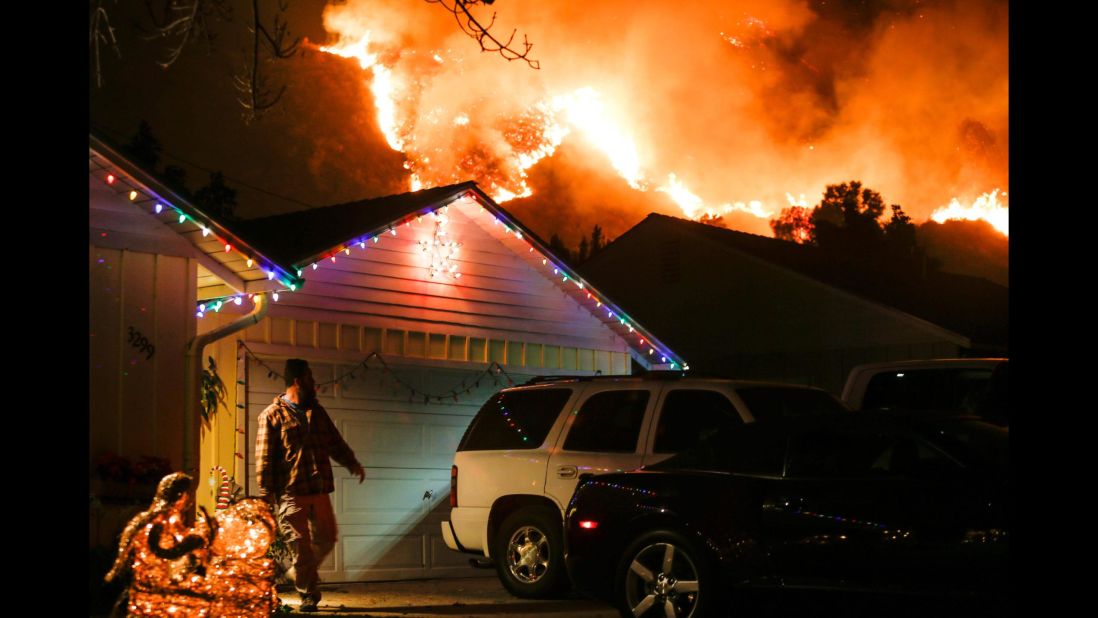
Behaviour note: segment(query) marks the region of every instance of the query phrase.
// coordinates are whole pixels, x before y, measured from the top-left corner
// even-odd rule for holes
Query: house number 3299
[[[129,326],[129,342],[133,347],[137,348],[142,352],[147,352],[146,360],[150,360],[155,353],[155,346],[143,335],[131,326]]]

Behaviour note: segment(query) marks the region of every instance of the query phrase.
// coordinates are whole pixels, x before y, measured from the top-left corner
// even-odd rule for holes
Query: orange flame
[[[616,121],[618,117],[596,89],[586,86],[569,93],[549,97],[535,106],[524,118],[514,119],[514,126],[504,134],[511,147],[511,160],[493,170],[495,175],[478,179],[498,203],[533,194],[527,183],[527,171],[541,160],[552,155],[567,136],[574,132],[582,136],[594,147],[605,155],[616,172],[634,189],[647,192],[651,184],[643,167],[641,154],[631,134]],[[378,125],[392,150],[406,154],[405,168],[409,170],[409,189],[414,191],[465,178],[448,178],[446,173],[422,175],[430,166],[430,156],[416,151],[413,131],[402,118],[400,102],[409,87],[408,82],[397,77],[392,68],[382,63],[377,53],[371,52],[371,32],[367,31],[356,39],[346,38],[333,45],[319,46],[320,51],[357,60],[361,68],[372,72],[370,87],[377,110]],[[765,219],[773,215],[759,200],[732,202],[709,207],[671,171],[666,183],[656,188],[670,197],[689,219],[738,211]],[[472,121],[467,113],[459,113],[451,119],[456,128],[468,126]],[[436,52],[431,59],[440,64],[444,61]],[[470,166],[475,174],[476,157],[470,157]]]
[[[358,60],[360,67],[364,70],[372,70],[373,78],[370,89],[373,94],[378,113],[378,125],[390,146],[394,151],[404,152],[405,144],[399,133],[399,124],[396,118],[396,93],[399,87],[389,68],[378,62],[377,55],[368,52],[371,31],[367,31],[357,40],[330,46],[319,46],[320,51]]]
[[[1007,203],[1007,193],[996,188],[989,193],[985,193],[978,197],[969,205],[962,204],[958,198],[953,198],[949,204],[935,210],[930,217],[935,222],[942,223],[948,220],[982,220],[989,223],[1004,236],[1008,236],[1008,217],[1009,207]]]
[[[687,188],[677,177],[674,173],[669,173],[667,184],[660,186],[656,190],[668,194],[679,206],[687,217],[693,219],[698,219],[704,216],[717,216],[735,211],[744,212],[759,218],[767,219],[773,216],[773,212],[765,208],[760,200],[752,200],[746,203],[742,202],[725,203],[715,207],[706,207],[702,199]]]
[[[582,132],[589,141],[609,158],[613,167],[628,183],[633,189],[644,190],[645,184],[635,143],[625,130],[615,124],[614,114],[609,113],[598,92],[590,87],[584,87],[572,93],[555,97],[551,101],[550,108],[555,111],[562,111],[573,128]]]

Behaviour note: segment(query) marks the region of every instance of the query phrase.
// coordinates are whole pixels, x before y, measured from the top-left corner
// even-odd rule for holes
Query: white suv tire
[[[493,544],[493,555],[500,580],[511,593],[521,598],[549,598],[562,591],[569,584],[564,562],[563,531],[558,515],[540,507],[526,507],[512,513],[505,518],[497,531]]]

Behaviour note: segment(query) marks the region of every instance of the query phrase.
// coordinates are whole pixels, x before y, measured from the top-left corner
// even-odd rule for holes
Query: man
[[[284,372],[286,390],[258,416],[256,455],[259,494],[276,507],[282,502],[286,520],[298,537],[293,543],[296,555],[292,571],[295,587],[303,599],[299,611],[314,613],[321,598],[317,567],[333,549],[337,538],[337,529],[333,509],[328,494],[335,490],[330,458],[343,465],[363,483],[365,471],[341,436],[325,409],[316,400],[315,383],[307,361],[300,359],[287,359]]]

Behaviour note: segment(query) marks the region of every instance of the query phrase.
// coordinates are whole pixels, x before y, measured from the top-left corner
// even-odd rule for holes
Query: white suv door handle
[[[559,466],[557,470],[557,477],[563,479],[567,479],[576,478],[578,470],[576,466],[568,465]]]

